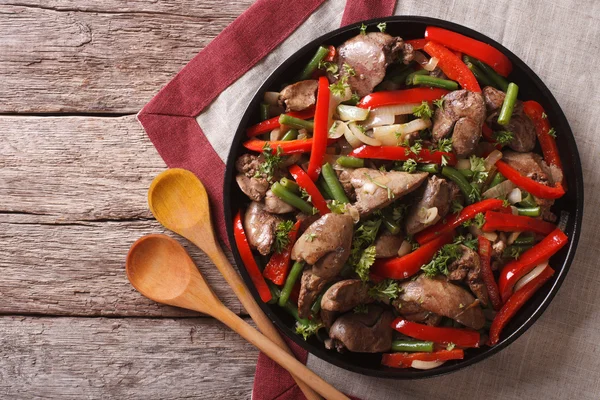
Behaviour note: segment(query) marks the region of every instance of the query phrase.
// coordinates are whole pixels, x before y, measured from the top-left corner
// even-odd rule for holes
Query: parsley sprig
[[[290,220],[286,220],[281,222],[277,224],[275,232],[275,236],[274,249],[276,253],[280,253],[289,245],[290,241],[289,235],[294,227],[294,222]]]

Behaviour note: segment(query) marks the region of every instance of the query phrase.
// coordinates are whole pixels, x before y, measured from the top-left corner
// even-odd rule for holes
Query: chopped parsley
[[[312,320],[309,320],[305,322],[297,322],[295,330],[297,334],[302,336],[306,341],[311,336],[317,333],[317,331],[323,327],[323,324],[320,322],[316,322]]]
[[[503,202],[502,206],[505,207],[510,207],[511,205],[509,201],[507,200],[509,199],[504,199]]]
[[[356,74],[356,73],[355,69],[348,64],[347,63],[343,63],[343,68],[347,75],[351,76],[355,76]]]
[[[441,166],[443,167],[448,165],[448,157],[446,155],[442,155],[441,158]]]
[[[471,203],[473,203],[481,200],[481,195],[479,187],[475,184],[471,184],[471,191],[468,196]]]
[[[452,152],[453,149],[452,144],[453,146],[452,139],[450,138],[442,138],[438,143],[438,150],[444,152]]]
[[[547,119],[547,115],[544,111],[542,114],[542,118],[545,119]]]
[[[294,227],[294,222],[290,220],[279,222],[276,227],[275,236],[274,249],[276,253],[280,253],[289,245],[290,241],[289,235]]]
[[[509,246],[504,250],[503,255],[506,257],[514,258],[516,260],[520,257],[522,253],[529,249],[529,247],[521,246]]]
[[[417,163],[415,160],[411,159],[409,159],[404,162],[402,166],[402,170],[404,171],[412,174],[412,173],[416,172],[417,167]]]
[[[554,138],[556,138],[556,132],[555,128],[551,128],[548,132],[548,135]]]
[[[394,221],[394,222],[398,223],[403,220],[405,216],[408,209],[408,205],[404,204],[401,204],[394,207],[392,213],[392,217]]]
[[[465,236],[461,235],[457,236],[454,241],[454,244],[461,244],[471,249],[472,250],[477,251],[478,249],[478,240],[477,238],[473,238],[473,237],[470,233]]]
[[[470,158],[470,168],[473,173],[473,179],[472,177],[474,183],[484,183],[488,176],[488,172],[485,166],[485,159],[472,155]]]
[[[514,138],[514,134],[510,131],[499,131],[494,133],[494,138],[498,144],[503,145],[501,146],[508,145]]]
[[[444,107],[444,99],[443,97],[433,101],[433,104],[437,107],[442,111],[443,111]]]
[[[300,190],[301,198],[307,200],[308,202],[312,202],[312,198],[304,188],[300,188]]]
[[[346,204],[338,202],[337,200],[333,200],[327,204],[328,207],[333,213],[338,214],[344,214],[346,211]]]
[[[447,344],[446,350],[450,351],[454,349],[455,348],[455,344],[451,342]]]
[[[480,212],[481,213],[476,214],[474,218],[466,221],[463,224],[463,226],[468,228],[470,225],[474,225],[481,229],[482,227],[485,223],[485,218],[484,214]]]
[[[433,277],[439,274],[448,275],[450,271],[448,268],[453,262],[461,257],[462,251],[458,244],[453,243],[445,245],[440,249],[429,263],[421,267],[427,277]]]
[[[368,291],[369,296],[376,300],[387,302],[397,298],[402,289],[399,286],[397,281],[390,279],[385,279],[377,284]]]
[[[433,113],[432,109],[430,107],[428,102],[427,101],[423,101],[420,106],[414,108],[413,111],[413,115],[419,118],[424,118],[429,119],[432,117]]]
[[[453,200],[452,203],[452,213],[454,213],[455,214],[461,212],[464,207],[461,203],[456,200]]]
[[[322,69],[329,73],[331,73],[335,77],[339,76],[337,75],[338,71],[338,67],[337,63],[325,61],[321,61],[318,66],[319,69]]]
[[[384,22],[377,24],[377,28],[381,31],[380,32],[384,33],[386,30],[387,26],[388,25]]]
[[[367,27],[368,26],[363,23],[360,28],[360,33],[361,35],[365,35],[366,33]]]
[[[346,94],[346,90],[350,88],[350,87],[347,82],[347,76],[342,76],[338,81],[334,83],[329,86],[331,93],[336,96],[341,97],[345,95]]]
[[[371,245],[364,250],[361,255],[354,269],[359,277],[363,282],[367,282],[369,279],[369,272],[371,267],[375,261],[376,249],[374,245]]]
[[[368,305],[366,304],[361,304],[355,307],[354,306],[353,312],[357,314],[367,314],[368,312]]]
[[[414,144],[406,149],[405,154],[408,156],[411,152],[415,154],[415,155],[419,155],[422,150],[422,142],[419,138],[418,140],[416,140]]]
[[[305,240],[309,242],[311,242],[318,236],[314,233],[310,233],[306,235]]]
[[[277,151],[273,155],[273,151],[270,146],[269,142],[266,142],[262,149],[262,153],[264,160],[259,166],[255,174],[254,178],[264,177],[270,182],[272,181],[276,170],[278,169],[283,160],[282,157],[282,153],[283,151],[281,147],[277,147]]]

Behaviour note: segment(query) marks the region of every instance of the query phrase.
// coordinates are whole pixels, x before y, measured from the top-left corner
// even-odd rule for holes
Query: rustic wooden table
[[[164,232],[147,209],[146,194],[150,180],[166,167],[134,117],[136,113],[202,48],[249,6],[252,0],[109,0],[101,1],[37,0],[0,1],[0,314],[0,399],[107,399],[250,398],[257,351],[215,320],[194,313],[155,304],[139,295],[129,284],[124,273],[124,259],[130,245],[142,234]],[[184,243],[226,305],[241,315],[244,311],[225,285],[221,277],[199,251]]]

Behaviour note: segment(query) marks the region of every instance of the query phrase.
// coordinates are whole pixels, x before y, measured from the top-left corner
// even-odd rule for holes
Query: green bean
[[[535,240],[535,239],[534,235],[524,235],[522,234],[518,236],[513,243],[514,244],[520,245],[527,244],[533,244]]]
[[[267,103],[261,103],[260,106],[260,117],[262,121],[269,119],[269,113],[270,105]]]
[[[290,129],[282,138],[281,140],[283,141],[287,141],[294,140],[297,138],[298,134],[298,130],[294,129]]]
[[[517,99],[519,89],[517,85],[511,82],[508,87],[498,118],[497,122],[501,125],[507,125],[510,121]]]
[[[320,175],[316,181],[316,185],[319,190],[323,196],[326,200],[333,200],[334,198],[333,194],[330,189],[322,175]]]
[[[497,172],[490,184],[489,188],[496,186],[502,182],[506,180],[506,178],[499,172]]]
[[[279,298],[278,303],[280,306],[284,307],[288,300],[295,284],[301,274],[303,270],[304,266],[303,262],[296,261],[291,268],[285,283],[281,291],[281,294]]]
[[[465,202],[471,203],[470,197],[473,190],[473,188],[463,175],[457,170],[451,167],[446,166],[442,168],[442,175],[448,178],[457,184],[465,197]]]
[[[473,177],[474,173],[472,170],[468,169],[457,169],[461,174],[467,178],[471,178]]]
[[[407,78],[406,83],[408,85],[424,85],[426,86],[440,88],[452,91],[458,89],[458,83],[454,81],[448,80],[426,75],[418,74],[420,75],[413,75],[411,80],[409,82],[409,78]]]
[[[305,80],[309,79],[313,73],[318,67],[319,63],[326,57],[329,51],[327,47],[320,46],[312,58],[298,76],[297,79],[298,81]]]
[[[297,307],[288,300],[283,306],[282,306],[287,313],[292,316],[295,320],[301,324],[308,324],[309,320],[306,318],[300,318],[298,314],[298,310]]]
[[[527,194],[523,200],[519,203],[520,206],[525,207],[531,208],[533,207],[537,207],[538,205],[534,197],[529,193],[527,193]]]
[[[271,189],[274,194],[283,201],[290,205],[297,208],[307,215],[313,215],[313,206],[286,188],[278,182],[276,182],[272,185]]]
[[[397,352],[433,352],[433,342],[429,341],[404,340],[396,340],[392,342],[392,351]]]
[[[303,120],[286,114],[282,114],[279,119],[279,123],[282,125],[286,125],[293,128],[300,129],[306,129],[310,131],[314,130],[314,122],[310,121]]]
[[[427,70],[421,69],[412,72],[406,76],[404,83],[407,85],[411,85],[414,77],[416,76],[423,75],[428,75],[429,73]]]
[[[271,293],[272,297],[268,302],[268,304],[273,304],[277,303],[279,298],[281,294],[281,290],[276,285],[269,281],[267,281],[267,284]]]
[[[339,181],[335,172],[333,168],[329,163],[325,163],[322,167],[321,172],[326,184],[329,188],[334,200],[344,204],[350,202],[342,186]]]
[[[390,233],[395,235],[401,232],[401,226],[394,220],[393,216],[393,212],[391,209],[387,208],[383,210],[382,211],[382,220],[383,224]]]
[[[437,164],[418,164],[417,166],[417,170],[424,172],[427,172],[433,174],[439,173],[439,165]]]
[[[360,168],[364,167],[364,159],[348,156],[341,156],[336,160],[337,164],[343,167],[350,168]]]
[[[292,180],[289,179],[284,177],[278,182],[287,189],[295,194],[299,194],[300,192],[300,188],[297,183]]]
[[[494,84],[493,86],[505,92],[507,91],[509,83],[506,79],[500,75],[492,68],[488,65],[479,60],[469,56],[465,55],[463,59],[472,63],[478,67]]]
[[[538,205],[537,207],[526,207],[528,208],[521,207],[517,207],[518,213],[520,215],[533,217],[537,217],[541,215],[541,209]]]
[[[464,62],[471,71],[475,77],[483,87],[488,86],[490,86],[495,87],[495,83],[480,69],[474,64],[466,59],[466,57],[463,57]]]

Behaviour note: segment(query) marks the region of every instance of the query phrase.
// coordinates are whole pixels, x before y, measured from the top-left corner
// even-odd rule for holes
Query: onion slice
[[[398,256],[401,257],[406,255],[412,252],[412,244],[406,240],[404,240],[401,245],[398,251]]]
[[[438,64],[439,60],[439,59],[435,57],[431,57],[427,63],[428,64],[423,65],[423,68],[428,71],[434,71]]]
[[[334,121],[332,126],[331,127],[328,132],[328,138],[333,139],[337,139],[343,136],[344,136],[344,132],[347,127],[343,122],[339,121]]]
[[[518,203],[522,201],[522,193],[520,189],[519,188],[515,188],[509,193],[507,198],[510,204],[514,204]]]
[[[485,162],[485,169],[489,171],[492,166],[496,164],[496,162],[500,160],[501,159],[503,155],[502,154],[499,150],[495,149],[487,156],[484,162]]]
[[[407,134],[431,127],[431,120],[427,119],[427,120],[419,118],[404,124],[397,124],[373,128],[373,136],[384,145],[389,146],[397,146],[403,142]]]
[[[342,121],[363,121],[367,119],[369,115],[370,109],[361,108],[353,106],[341,104],[337,106],[337,112],[339,116]]]
[[[395,120],[395,115],[390,113],[385,113],[378,110],[375,110],[370,113],[369,117],[360,125],[366,130],[371,129],[376,126],[390,125],[394,124]]]
[[[438,216],[438,208],[436,207],[426,208],[423,207],[418,211],[417,216],[419,221],[423,224],[428,225],[434,222]]]
[[[373,110],[383,114],[406,115],[413,114],[415,108],[419,107],[422,103],[412,103],[408,104],[394,105],[379,107]]]
[[[378,140],[368,136],[364,133],[362,131],[354,122],[350,122],[348,126],[353,135],[359,140],[365,144],[372,146],[380,146],[382,145],[381,141]]]
[[[516,186],[510,180],[506,180],[484,192],[482,196],[486,199],[499,198],[503,197],[509,194]]]
[[[425,370],[436,368],[444,364],[446,362],[444,361],[429,361],[415,360],[411,362],[411,367],[416,369]]]
[[[537,265],[534,269],[527,274],[525,275],[515,284],[514,289],[515,292],[534,279],[542,273],[544,269],[548,266],[548,260],[546,260]]]

